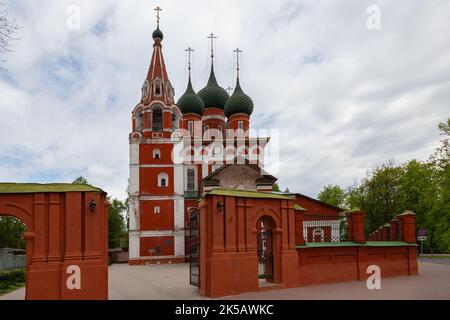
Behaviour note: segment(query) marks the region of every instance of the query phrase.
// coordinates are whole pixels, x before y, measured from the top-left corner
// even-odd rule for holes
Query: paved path
[[[450,265],[437,263],[434,258],[432,262],[419,262],[419,275],[386,278],[382,278],[382,290],[368,290],[364,282],[351,282],[320,285],[273,291],[248,293],[225,298],[228,299],[272,300],[283,299],[299,300],[306,299],[317,300],[340,299],[387,299],[391,300],[400,299],[450,299]],[[176,264],[172,265],[150,266],[141,266],[115,265],[111,266],[109,272],[109,296],[111,300],[124,299],[158,300],[165,299],[173,300],[180,299],[186,299],[191,300],[202,299],[193,287],[189,286],[189,266],[185,264]],[[24,299],[25,289],[20,289],[9,294],[0,297],[0,299]]]

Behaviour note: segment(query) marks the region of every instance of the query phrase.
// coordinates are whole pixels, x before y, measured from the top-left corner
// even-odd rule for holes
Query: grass
[[[17,269],[19,270],[4,271],[0,271],[0,295],[8,293],[17,289],[25,286],[25,269]]]
[[[419,253],[419,257],[421,257],[428,259],[450,259],[450,254],[448,255],[434,255],[424,254],[421,256]]]

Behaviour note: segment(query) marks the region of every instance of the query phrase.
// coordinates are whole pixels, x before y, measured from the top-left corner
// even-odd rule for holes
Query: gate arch
[[[26,184],[0,183],[0,215],[15,217],[24,223],[26,228],[24,235],[26,243],[27,266],[26,283],[26,299],[30,300],[93,299],[99,300],[108,298],[108,278],[107,207],[106,194],[103,190],[87,185],[57,184]],[[81,284],[75,288],[67,285],[70,276],[77,276]],[[79,274],[75,275],[71,274],[69,270],[79,270]]]

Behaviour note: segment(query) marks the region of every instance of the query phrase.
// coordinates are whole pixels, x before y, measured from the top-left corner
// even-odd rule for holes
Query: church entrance
[[[199,212],[200,211],[196,210],[191,212],[190,219],[190,235],[189,239],[190,253],[189,259],[190,263],[190,283],[192,286],[199,287],[200,285],[200,270],[199,266],[200,260],[199,261],[200,255],[200,234],[199,230],[200,224],[200,217]]]
[[[273,219],[267,216],[263,216],[258,222],[257,227],[257,251],[259,264],[258,269],[259,270],[258,275],[260,286],[269,283],[273,283],[274,273],[273,248],[273,230],[274,224]]]

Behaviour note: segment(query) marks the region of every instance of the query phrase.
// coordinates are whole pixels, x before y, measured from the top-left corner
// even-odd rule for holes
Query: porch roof
[[[49,193],[72,192],[100,192],[105,193],[102,189],[89,185],[74,184],[62,183],[40,184],[36,183],[8,183],[0,182],[0,194],[13,194],[36,193]]]
[[[206,194],[209,195],[217,195],[237,197],[252,198],[278,199],[283,200],[291,200],[294,198],[290,196],[289,196],[272,193],[268,192],[246,191],[242,190],[220,189],[213,189]]]

